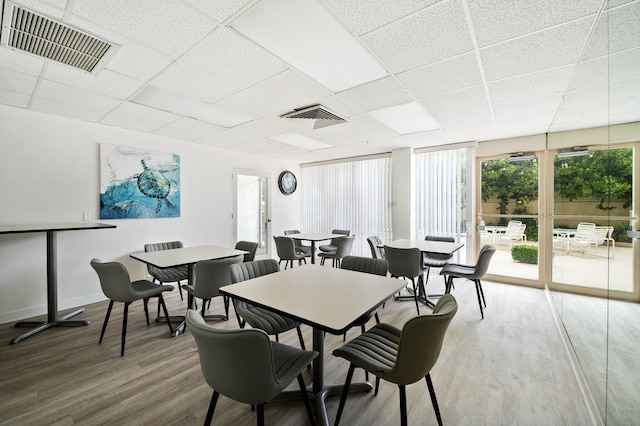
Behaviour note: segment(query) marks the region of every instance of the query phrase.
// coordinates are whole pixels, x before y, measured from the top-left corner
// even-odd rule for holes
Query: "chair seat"
[[[133,288],[135,291],[137,296],[135,300],[142,298],[146,298],[155,296],[165,291],[173,291],[174,287],[170,285],[163,285],[157,284],[147,280],[139,280],[131,283]]]
[[[281,333],[297,327],[300,323],[289,318],[280,315],[274,312],[252,305],[244,303],[242,311],[242,316],[245,321],[254,328],[258,328],[263,330],[270,335]]]
[[[439,268],[443,267],[449,263],[448,259],[441,259],[425,256],[423,257],[424,267],[430,267]]]
[[[465,278],[475,276],[476,270],[474,266],[465,265],[457,264],[448,264],[444,266],[440,273],[442,275],[452,275],[458,277]]]
[[[303,369],[313,361],[318,356],[318,352],[314,351],[307,351],[273,341],[271,341],[272,350],[273,354],[274,370],[276,374],[276,380],[281,383],[291,383],[299,373]]]
[[[298,253],[299,254],[303,255],[306,257],[311,256],[311,247],[307,246],[296,246],[295,248]]]
[[[386,323],[382,323],[374,326],[361,336],[357,337],[334,351],[332,355],[341,357],[360,367],[384,378],[384,374],[389,373],[394,367],[401,335],[400,330]]]
[[[318,247],[319,250],[323,252],[334,252],[338,249],[337,248],[335,245],[331,245],[330,244],[326,245],[322,245]]]

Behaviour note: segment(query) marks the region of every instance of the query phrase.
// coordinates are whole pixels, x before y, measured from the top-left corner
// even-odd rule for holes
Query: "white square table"
[[[405,285],[403,281],[387,277],[316,265],[304,265],[220,288],[220,293],[275,312],[301,322],[313,328],[313,349],[321,354],[313,361],[313,381],[311,386],[310,397],[316,402],[319,424],[328,425],[325,401],[326,396],[341,394],[343,385],[325,385],[323,376],[324,364],[324,332],[340,335],[352,327],[359,317],[373,311],[389,299]],[[350,391],[370,391],[373,387],[365,381],[351,386]],[[299,391],[290,391],[281,396],[299,395]]]

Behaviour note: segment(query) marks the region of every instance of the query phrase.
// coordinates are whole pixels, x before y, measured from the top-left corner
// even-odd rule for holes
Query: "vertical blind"
[[[415,217],[417,238],[422,238],[426,235],[453,236],[458,242],[466,232],[466,180],[467,148],[445,150],[420,153],[415,154],[415,186],[416,190],[415,199],[416,212]]]
[[[349,229],[356,237],[352,251],[352,255],[372,256],[366,238],[377,234],[384,242],[392,238],[391,203],[391,158],[387,156],[382,158],[362,159],[345,162],[304,166],[301,171],[302,183],[305,187],[302,210],[304,230],[308,232],[330,232],[334,229]]]

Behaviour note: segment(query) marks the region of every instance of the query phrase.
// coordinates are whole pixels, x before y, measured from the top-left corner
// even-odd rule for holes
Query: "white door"
[[[247,241],[258,242],[258,249],[255,256],[268,254],[269,229],[268,188],[268,177],[266,173],[257,171],[238,171],[234,173],[234,182],[235,208],[234,217],[236,233],[236,241],[242,240]]]

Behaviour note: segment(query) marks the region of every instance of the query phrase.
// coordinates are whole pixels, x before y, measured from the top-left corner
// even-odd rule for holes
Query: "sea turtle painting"
[[[137,186],[141,193],[148,197],[157,199],[157,203],[155,212],[159,213],[161,209],[163,199],[170,206],[175,206],[168,197],[171,189],[171,182],[164,176],[163,171],[152,168],[147,165],[144,159],[140,159],[143,168],[143,172],[133,177],[137,179]]]

